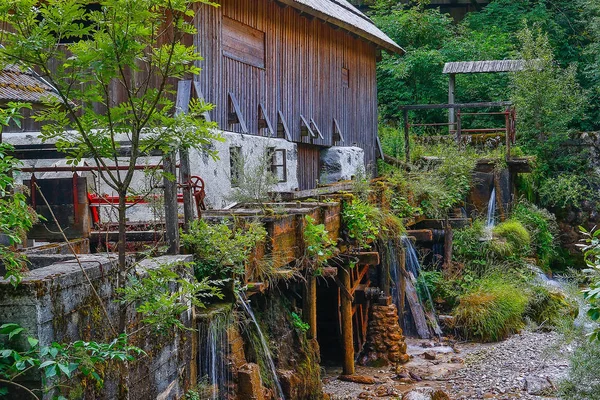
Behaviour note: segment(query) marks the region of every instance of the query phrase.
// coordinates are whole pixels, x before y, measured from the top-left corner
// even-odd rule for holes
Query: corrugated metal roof
[[[374,24],[369,18],[352,5],[346,0],[278,0],[281,2],[309,14],[354,33],[394,53],[405,53],[403,49],[377,27]]]
[[[514,72],[523,70],[525,65],[525,60],[492,60],[490,61],[479,61],[457,62],[450,62],[445,64],[443,71],[444,74],[459,74],[482,73],[509,72]]]
[[[21,71],[17,66],[11,65],[0,70],[0,103],[12,101],[17,101],[40,104],[44,98],[50,96],[57,96],[52,87],[45,82],[30,71]]]

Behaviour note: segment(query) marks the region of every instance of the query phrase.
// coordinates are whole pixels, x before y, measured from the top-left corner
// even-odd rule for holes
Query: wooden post
[[[172,178],[176,176],[176,170],[175,153],[171,153],[165,157],[163,164],[165,176],[164,178],[165,226],[166,239],[168,246],[168,254],[177,254],[179,251],[179,237],[177,191],[177,182]]]
[[[406,253],[404,247],[399,247],[398,262],[402,271],[399,275],[398,279],[400,283],[400,287],[397,289],[400,297],[399,308],[399,315],[404,315],[405,306],[406,290],[406,276],[405,272],[406,258]]]
[[[309,324],[310,326],[306,336],[310,339],[317,339],[317,298],[316,294],[317,290],[316,277],[311,274],[307,279],[305,290],[303,309],[303,314],[305,322]]]
[[[192,196],[192,192],[189,186],[189,181],[191,176],[189,155],[189,151],[186,149],[180,149],[180,180],[183,187],[183,198],[184,220],[184,232],[189,232],[190,223],[195,218],[194,213]]]
[[[380,263],[381,269],[380,267],[381,274],[380,281],[379,285],[385,296],[391,296],[390,283],[390,261],[391,255],[389,251],[385,251],[384,255]]]
[[[449,268],[452,261],[452,257],[453,235],[453,231],[448,219],[447,217],[444,228],[444,261],[443,268],[445,269]]]
[[[455,104],[455,88],[456,74],[450,74],[449,77],[448,103],[449,105]],[[454,108],[449,108],[448,113],[448,117],[449,129],[451,130],[455,128],[453,124],[455,123],[455,112]]]
[[[341,304],[340,311],[341,311],[342,333],[342,338],[344,354],[343,361],[343,375],[353,375],[355,371],[354,367],[354,348],[353,337],[352,314],[352,301],[346,296],[342,295],[340,300]],[[351,290],[351,283],[349,271],[344,267],[340,267],[338,270],[341,282],[346,289]]]
[[[506,157],[506,161],[510,160],[511,156],[511,120],[510,115],[511,111],[509,106],[505,111],[505,116],[506,130],[505,135]]]
[[[461,142],[462,132],[462,125],[461,110],[459,109],[457,110],[456,121],[456,142],[457,146],[460,146]]]
[[[409,132],[410,128],[408,118],[408,110],[404,108],[403,112],[404,126],[404,134],[405,156],[405,161],[406,163],[410,163],[410,143]]]

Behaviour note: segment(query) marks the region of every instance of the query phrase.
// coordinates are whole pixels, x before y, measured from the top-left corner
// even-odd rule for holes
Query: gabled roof
[[[57,96],[55,90],[47,83],[30,70],[24,71],[14,65],[9,65],[0,70],[0,103],[4,103],[12,101],[19,102],[24,102],[36,104],[41,104],[43,99],[54,96]]]
[[[391,52],[402,54],[405,52],[402,48],[378,28],[374,24],[369,18],[352,5],[346,0],[279,0],[279,2],[290,6],[303,12],[314,16],[331,24],[347,30]]]
[[[459,74],[482,73],[511,72],[515,72],[522,71],[525,66],[525,60],[492,60],[490,61],[478,61],[456,62],[450,62],[445,64],[443,71],[444,74]]]

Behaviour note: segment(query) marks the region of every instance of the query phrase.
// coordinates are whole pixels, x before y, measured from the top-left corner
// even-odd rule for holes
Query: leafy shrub
[[[527,304],[527,297],[519,287],[509,283],[498,277],[487,277],[479,282],[478,286],[465,294],[459,297],[459,303],[453,313],[456,319],[456,324],[467,339],[477,339],[485,342],[502,340],[523,327],[523,322],[522,318]]]
[[[531,244],[532,250],[537,256],[539,263],[542,268],[547,268],[552,260],[557,254],[556,238],[558,234],[558,227],[556,221],[555,216],[546,210],[539,208],[533,204],[525,201],[521,201],[513,208],[512,217],[523,224],[531,235]]]
[[[496,226],[493,230],[493,239],[490,243],[490,249],[496,256],[503,257],[522,257],[530,253],[531,238],[530,234],[520,221],[512,219],[504,222]]]
[[[539,190],[540,199],[541,203],[545,206],[563,208],[570,207],[579,207],[580,203],[584,200],[594,197],[595,194],[590,189],[585,177],[570,173],[560,174],[555,177],[550,177],[541,182]]]
[[[181,235],[182,243],[192,251],[196,257],[196,274],[199,280],[208,277],[218,279],[230,278],[232,273],[240,275],[244,273],[244,266],[255,247],[266,238],[267,232],[260,222],[247,222],[240,226],[224,221],[217,223],[209,223],[204,220],[200,219],[192,222],[189,233]]]
[[[305,218],[304,233],[305,249],[306,255],[314,270],[315,274],[320,275],[322,267],[326,265],[328,260],[335,256],[337,249],[336,242],[329,237],[329,233],[325,228],[325,224],[315,224],[314,219],[308,215]]]
[[[578,307],[576,303],[569,301],[565,294],[557,290],[551,290],[543,286],[533,286],[529,292],[529,301],[526,309],[525,316],[544,328],[562,327],[565,323],[572,322],[576,316],[578,311]]]
[[[369,247],[371,242],[378,238],[383,238],[389,235],[399,236],[404,230],[401,220],[392,213],[384,211],[364,200],[355,198],[350,201],[344,202],[342,213],[342,222],[349,238],[354,240],[357,247],[362,248]]]
[[[462,285],[465,283],[461,280],[453,279],[445,277],[441,271],[428,271],[422,270],[419,278],[420,284],[417,288],[420,298],[426,298],[426,293],[423,293],[423,284],[427,287],[437,308],[449,312],[455,307],[458,302],[458,297],[463,290]]]
[[[453,256],[458,260],[462,262],[473,259],[482,258],[484,254],[484,249],[487,244],[480,239],[484,236],[484,222],[481,220],[474,220],[471,226],[460,229],[454,230],[453,239]]]

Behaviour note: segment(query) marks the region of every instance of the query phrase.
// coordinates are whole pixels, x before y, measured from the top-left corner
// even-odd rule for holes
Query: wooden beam
[[[258,126],[259,130],[263,129],[267,129],[268,135],[266,136],[270,137],[274,137],[275,133],[273,127],[269,118],[268,117],[264,107],[263,103],[259,103],[258,110]]]
[[[284,117],[281,111],[279,109],[278,112],[277,133],[277,138],[281,138],[285,139],[289,141],[292,141],[292,137]]]
[[[317,133],[319,139],[325,140],[324,139],[324,137],[321,132],[319,128],[313,118],[311,118],[310,121],[311,127],[313,131]],[[317,137],[316,135],[314,138],[315,140]]]
[[[473,103],[451,104],[433,104],[415,105],[411,105],[401,106],[400,109],[407,110],[413,110],[436,109],[448,109],[471,108],[475,108],[498,107],[502,107],[513,106],[512,102],[483,102],[479,103]]]
[[[205,98],[201,89],[200,82],[195,80],[194,79],[193,83],[197,98],[201,101],[201,102],[206,103],[206,102]],[[203,116],[207,122],[211,122],[212,121],[210,115],[208,111],[206,111],[203,115]]]
[[[417,230],[407,230],[406,235],[414,237],[416,241],[421,242],[433,242],[433,231],[429,229],[419,229]]]
[[[229,105],[228,116],[228,124],[232,125],[235,124],[239,124],[241,129],[242,133],[247,134],[249,133],[238,102],[235,96],[232,92],[228,92],[228,101]]]
[[[310,124],[302,114],[300,114],[300,124],[301,136],[304,137],[311,137],[311,139],[317,136],[312,130]]]
[[[351,302],[355,301],[354,300],[353,296],[349,290],[350,285],[349,283],[346,287],[344,284],[342,280],[340,279],[341,273],[340,274],[339,270],[337,275],[333,276],[335,282],[340,289],[342,296]]]
[[[342,143],[344,143],[344,139],[343,135],[339,126],[339,124],[336,118],[333,118],[333,135],[332,139],[335,144]]]
[[[311,275],[307,278],[305,289],[303,309],[303,313],[304,321],[309,324],[310,328],[307,332],[307,337],[310,339],[317,339],[317,298],[316,291],[317,293],[316,276]]]
[[[342,340],[344,352],[343,363],[343,375],[353,375],[355,371],[354,358],[354,351],[352,317],[352,302],[347,296],[342,296],[340,300],[341,302],[341,308],[340,306],[342,325]],[[341,280],[342,287],[347,288],[351,286],[351,281],[349,271],[342,267],[339,269],[339,273]]]
[[[350,254],[345,253],[339,254],[339,257],[345,259],[346,263],[350,261],[355,260],[358,265],[370,265],[375,266],[380,264],[380,259],[379,252],[373,251],[375,252],[366,252],[348,253]]]

